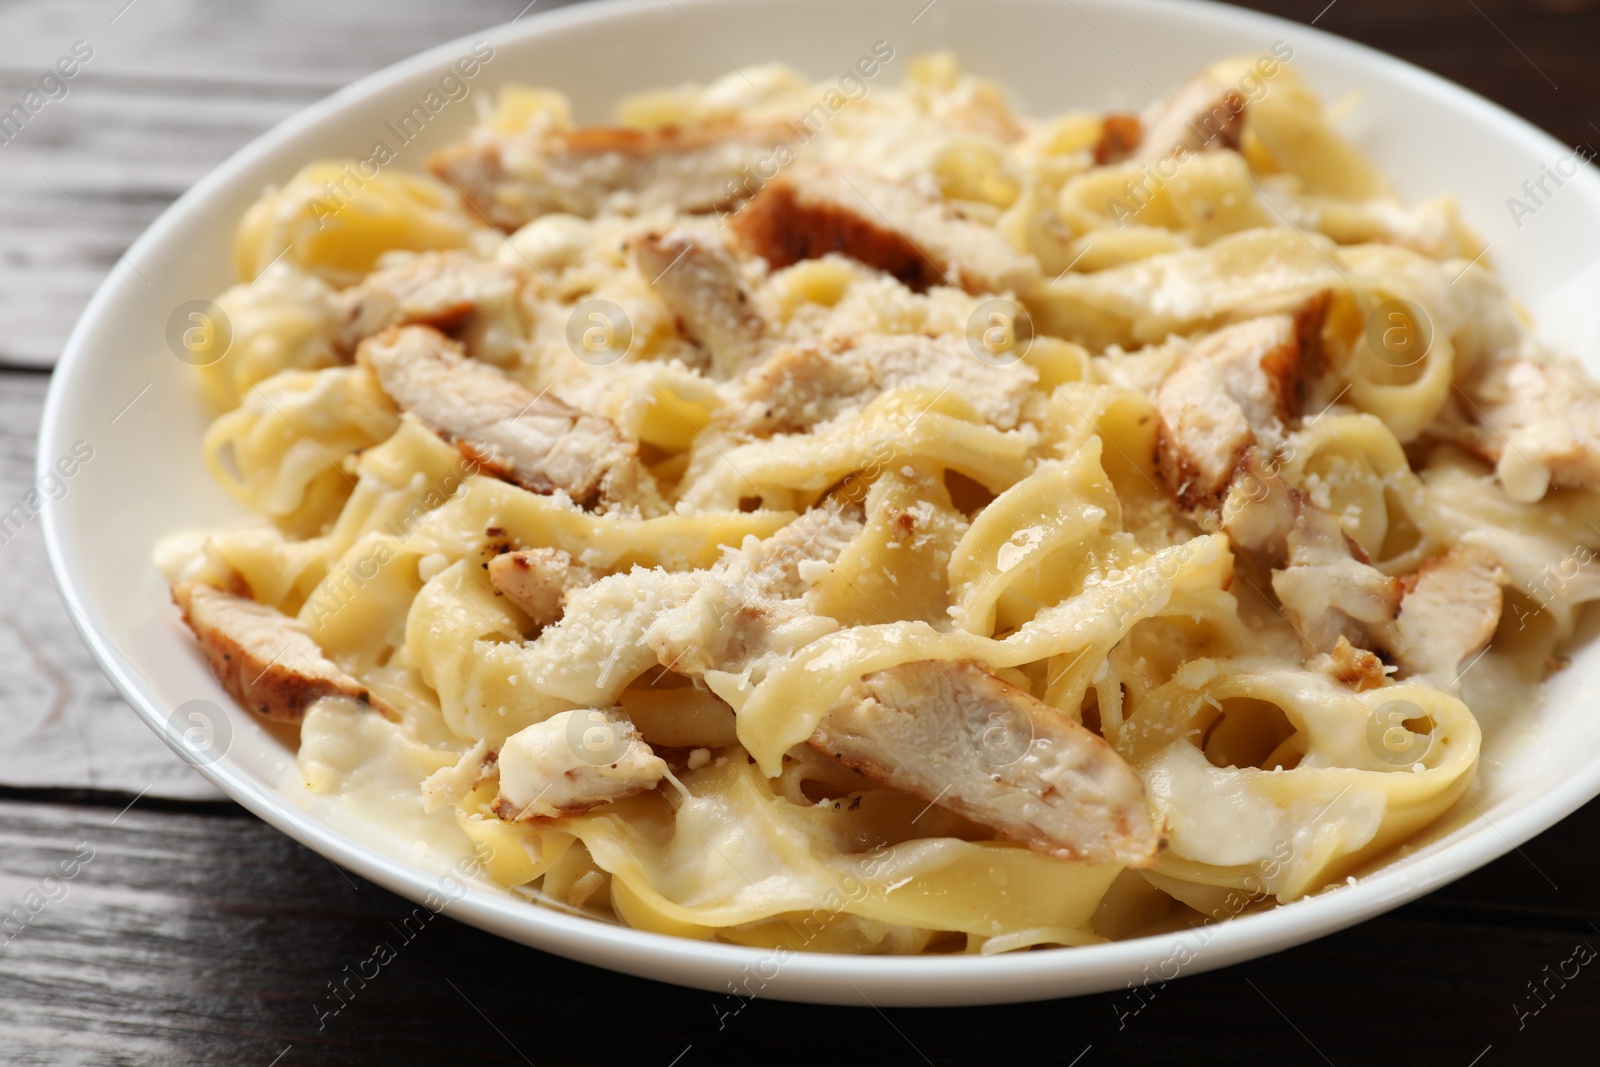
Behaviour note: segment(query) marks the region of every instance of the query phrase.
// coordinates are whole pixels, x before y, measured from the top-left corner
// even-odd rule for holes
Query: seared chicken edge
[[[243,706],[267,718],[287,722],[299,722],[310,705],[323,698],[341,697],[374,707],[393,719],[397,715],[369,692],[367,688],[326,657],[300,621],[273,608],[211,586],[187,581],[174,582],[170,592],[215,676],[229,694]]]

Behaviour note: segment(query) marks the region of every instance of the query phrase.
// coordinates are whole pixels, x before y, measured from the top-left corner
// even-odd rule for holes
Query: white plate
[[[353,871],[418,902],[439,887],[440,874],[399,860],[369,833],[359,837],[292,802],[274,786],[293,754],[254,718],[233,708],[193,650],[150,563],[151,546],[162,533],[232,521],[239,513],[202,469],[198,444],[205,423],[189,368],[172,356],[164,339],[169,316],[183,301],[213,297],[232,282],[229,248],[236,221],[266,183],[283,180],[310,159],[365,156],[387,122],[408,111],[477,38],[496,50],[471,87],[480,98],[502,80],[544,84],[569,92],[583,121],[603,121],[624,92],[722,76],[731,65],[783,60],[821,79],[844,71],[881,38],[896,50],[885,76],[897,78],[918,51],[955,47],[969,68],[1003,83],[1021,109],[1040,115],[1069,107],[1135,108],[1219,56],[1264,53],[1279,39],[1328,102],[1356,95],[1342,126],[1398,183],[1407,200],[1452,191],[1491,244],[1491,255],[1551,340],[1597,364],[1600,313],[1592,251],[1600,246],[1600,181],[1587,166],[1518,229],[1505,201],[1571,150],[1475,95],[1392,58],[1297,24],[1222,6],[1100,0],[938,0],[916,18],[919,2],[646,0],[580,5],[448,44],[378,73],[297,115],[240,152],[172,205],[111,273],[72,334],[46,401],[39,451],[41,473],[83,440],[95,453],[44,512],[43,527],[52,563],[80,632],[122,694],[170,746],[184,751],[173,711],[190,700],[210,700],[229,709],[217,726],[232,744],[200,772],[263,819]],[[820,1002],[926,1005],[1015,1001],[1110,990],[1149,973],[1208,970],[1310,940],[1407,902],[1500,856],[1600,793],[1600,716],[1584,705],[1600,671],[1600,648],[1586,642],[1538,710],[1516,709],[1537,724],[1515,742],[1498,714],[1485,715],[1484,763],[1475,793],[1409,854],[1350,887],[1187,934],[997,957],[875,958],[801,954],[777,967],[765,952],[639,932],[533,906],[485,888],[472,888],[447,914],[517,941],[599,966],[722,992],[732,980],[764,996]],[[424,153],[461,135],[473,117],[471,98],[442,110],[397,164],[415,169]]]

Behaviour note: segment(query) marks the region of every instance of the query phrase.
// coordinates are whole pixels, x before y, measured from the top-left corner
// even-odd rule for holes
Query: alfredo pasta
[[[623,100],[615,128],[575,128],[558,92],[507,88],[467,139],[428,160],[429,177],[386,168],[327,199],[339,162],[313,164],[252,207],[237,237],[242,282],[219,297],[234,340],[199,376],[217,415],[202,444],[208,466],[257,521],[168,539],[158,553],[184,617],[225,687],[252,712],[299,725],[297,780],[340,810],[397,834],[442,868],[474,855],[488,878],[532,900],[687,937],[822,951],[917,953],[1080,945],[1303,897],[1366,869],[1456,804],[1478,766],[1481,712],[1528,700],[1599,585],[1586,567],[1600,538],[1600,393],[1575,365],[1540,345],[1447,199],[1409,207],[1334,129],[1281,52],[1217,65],[1139,115],[1023,116],[946,54],[907,60],[880,44],[844,77],[815,86],[781,66]]]

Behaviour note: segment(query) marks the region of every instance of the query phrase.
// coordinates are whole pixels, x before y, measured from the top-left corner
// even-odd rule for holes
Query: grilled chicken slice
[[[493,809],[501,818],[510,820],[557,819],[580,815],[597,806],[654,789],[668,770],[666,763],[656,756],[620,708],[595,709],[583,708],[565,711],[508,737],[498,752],[499,793]]]
[[[1239,92],[1218,84],[1207,75],[1199,76],[1148,107],[1140,116],[1107,115],[1094,159],[1098,165],[1131,159],[1151,163],[1170,157],[1217,148],[1238,149],[1243,131],[1247,101]]]
[[[1550,487],[1600,487],[1600,388],[1580,369],[1565,363],[1517,356],[1496,361],[1488,367],[1481,381],[1470,388],[1475,398],[1465,414],[1476,423],[1466,444],[1497,465],[1500,480],[1511,498],[1532,503],[1542,498]]]
[[[1395,624],[1392,645],[1394,658],[1404,676],[1421,678],[1441,687],[1454,687],[1463,663],[1483,650],[1492,639],[1500,619],[1506,577],[1495,558],[1485,550],[1469,546],[1456,548],[1446,555],[1427,561],[1417,572],[1403,580],[1405,589]]]
[[[636,442],[627,441],[608,419],[587,414],[553,397],[534,393],[489,365],[464,357],[462,346],[427,326],[397,326],[362,342],[356,358],[376,374],[382,388],[401,410],[410,412],[490,473],[540,494],[564,491],[582,507],[638,503],[649,496],[648,474],[639,463]]]
[[[985,420],[1004,431],[1016,428],[1029,390],[1039,381],[1036,370],[1022,361],[998,368],[976,360],[961,338],[914,335],[880,335],[782,348],[723,391],[725,403],[717,419],[731,430],[758,435],[802,432],[863,406],[883,392],[894,388],[922,386],[941,390],[946,388],[968,400]]]
[[[1286,536],[1297,515],[1296,503],[1277,472],[1290,429],[1300,416],[1307,382],[1317,373],[1320,356],[1319,335],[1328,300],[1325,295],[1312,300],[1298,315],[1271,315],[1228,326],[1197,340],[1158,387],[1155,400],[1158,418],[1158,463],[1164,480],[1181,508],[1203,527],[1226,531],[1238,546],[1270,562],[1280,562],[1287,550]]]
[[[958,286],[972,293],[1020,291],[1039,278],[1039,264],[1030,256],[1015,250],[996,229],[958,217],[942,200],[926,197],[907,185],[836,169],[797,166],[767,184],[733,219],[733,227],[747,249],[777,269],[836,251],[893,276],[914,290],[921,291],[935,285]]]
[[[633,247],[640,271],[675,315],[682,333],[708,352],[712,378],[727,379],[759,358],[766,340],[766,323],[756,310],[737,261],[725,248],[710,240],[683,232],[643,235],[633,241]]]
[[[1227,490],[1247,452],[1257,448],[1269,454],[1286,442],[1290,422],[1299,414],[1305,347],[1300,327],[1291,315],[1270,315],[1223,328],[1196,341],[1160,385],[1155,400],[1159,421],[1159,460],[1163,477],[1181,505],[1191,510],[1220,508]]]
[[[467,141],[437,152],[426,160],[428,169],[463,195],[492,224],[509,233],[544,214],[562,212],[590,218],[605,210],[634,214],[664,208],[687,213],[707,213],[754,192],[751,169],[770,155],[785,136],[779,127],[726,125],[650,129],[590,128],[564,132],[501,133],[480,129]]]
[[[1389,669],[1380,658],[1371,651],[1357,647],[1341,634],[1331,652],[1314,660],[1312,666],[1361,692],[1381,686],[1388,679]]]
[[[1144,867],[1154,864],[1162,839],[1148,809],[1143,782],[1106,742],[1067,716],[970,663],[918,661],[868,675],[841,696],[809,741],[815,748],[868,777],[941,806],[1046,853],[1063,858]]]
[[[1234,546],[1262,562],[1278,566],[1287,558],[1289,533],[1301,519],[1305,502],[1301,493],[1289,486],[1280,475],[1276,453],[1265,455],[1252,448],[1238,466],[1214,526],[1228,534]],[[1195,516],[1208,528],[1212,526],[1208,515]]]
[[[320,698],[341,697],[375,707],[393,718],[393,712],[372,696],[367,688],[328,659],[299,620],[250,599],[200,583],[181,581],[172,584],[171,595],[220,684],[239,704],[267,718],[287,722],[300,722],[309,706]]]
[[[358,284],[334,296],[339,341],[346,350],[353,350],[363,339],[394,325],[425,324],[442,330],[449,329],[480,308],[510,309],[524,277],[519,269],[459,252],[424,252],[405,265],[375,271]]]
[[[1094,149],[1093,156],[1096,165],[1105,165],[1120,162],[1129,158],[1139,147],[1143,137],[1142,125],[1139,116],[1123,113],[1105,115],[1102,124],[1101,136]]]
[[[480,785],[495,774],[497,753],[487,740],[479,740],[473,747],[463,754],[457,763],[434,772],[422,781],[420,787],[425,812],[431,814],[449,805],[458,804]]]
[[[487,566],[488,575],[495,590],[516,604],[542,629],[561,620],[566,593],[591,584],[596,576],[589,568],[575,561],[568,552],[555,548],[543,547],[502,553],[489,560]]]
[[[1390,636],[1403,591],[1400,581],[1371,567],[1361,549],[1345,534],[1338,518],[1312,504],[1300,494],[1295,494],[1296,519],[1287,536],[1287,566],[1272,573],[1272,586],[1289,618],[1305,641],[1318,650],[1334,650],[1341,637],[1363,649],[1386,648],[1391,642]]]
[[[1417,679],[1443,689],[1455,689],[1463,666],[1490,644],[1500,621],[1506,575],[1492,554],[1475,546],[1458,547],[1400,579],[1388,578],[1370,566],[1330,514],[1309,506],[1290,537],[1290,565],[1273,574],[1272,584],[1286,612],[1310,645],[1333,650],[1324,669],[1361,689],[1380,684],[1389,673],[1368,649],[1382,650],[1396,666],[1401,679]]]
[[[1207,76],[1201,76],[1187,83],[1146,110],[1141,117],[1142,140],[1133,157],[1149,163],[1172,156],[1220,148],[1238,150],[1244,126],[1246,105],[1244,97],[1235,90],[1220,86]]]

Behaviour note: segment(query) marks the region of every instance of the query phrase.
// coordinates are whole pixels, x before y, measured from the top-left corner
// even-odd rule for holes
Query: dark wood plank
[[[613,975],[505,942],[457,923],[446,912],[407,938],[398,925],[414,906],[334,866],[234,808],[152,811],[147,800],[121,812],[122,798],[100,797],[101,806],[70,808],[0,799],[0,907],[26,919],[0,931],[0,1025],[7,1063],[272,1063],[305,1063],[656,1064],[757,1063],[809,1065],[830,1061],[901,1063],[1030,1062],[1069,1063],[1089,1045],[1083,1063],[1319,1063],[1318,1050],[1334,1064],[1404,1062],[1466,1065],[1491,1045],[1482,1065],[1562,1061],[1577,1036],[1588,1040],[1600,1003],[1600,963],[1580,968],[1536,1015],[1527,983],[1543,981],[1581,943],[1599,946],[1600,884],[1590,843],[1600,831],[1600,804],[1592,805],[1523,850],[1562,885],[1552,891],[1515,854],[1422,902],[1365,925],[1268,959],[1133,992],[990,1009],[914,1010],[809,1007],[721,996]],[[1547,907],[1538,926],[1505,907],[1519,895]],[[347,967],[369,979],[351,983],[342,1010],[328,988],[348,981]],[[381,943],[396,957],[380,969],[365,964]],[[30,909],[28,891],[58,898]]]
[[[47,378],[41,374],[0,371],[0,735],[0,786],[62,786],[168,797],[217,798],[216,790],[165,747],[115,692],[78,636],[59,597],[45,557],[38,517],[29,506],[27,494],[36,490],[33,474],[37,432]]]

